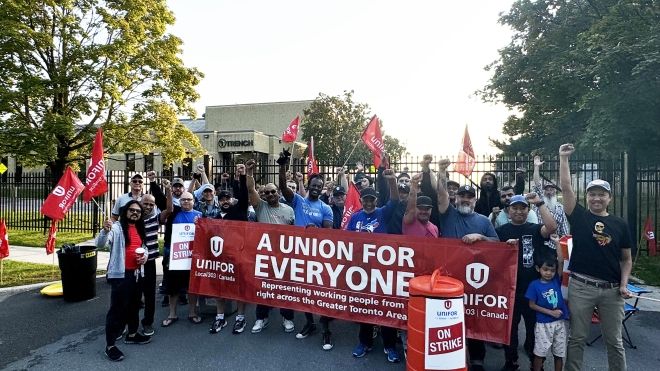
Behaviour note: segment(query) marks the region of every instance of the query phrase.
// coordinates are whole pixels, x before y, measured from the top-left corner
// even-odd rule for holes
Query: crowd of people
[[[147,344],[154,334],[156,283],[155,259],[159,256],[158,233],[160,226],[165,226],[165,246],[163,256],[163,305],[170,309],[160,326],[169,327],[178,320],[177,305],[188,304],[188,320],[196,324],[203,322],[196,305],[198,298],[187,291],[190,271],[168,269],[173,224],[193,222],[199,218],[212,218],[298,226],[305,228],[341,229],[347,190],[355,184],[360,193],[361,209],[351,216],[345,229],[359,233],[380,233],[460,239],[464,244],[477,244],[481,241],[497,241],[518,247],[517,275],[510,344],[503,346],[505,358],[504,370],[518,370],[519,323],[523,319],[525,328],[524,351],[534,370],[542,370],[545,358],[552,354],[555,370],[578,370],[582,368],[582,355],[594,307],[599,311],[610,369],[626,370],[621,333],[624,299],[631,295],[626,288],[632,265],[631,255],[632,239],[626,221],[607,212],[613,191],[605,180],[593,180],[586,188],[586,205],[580,205],[571,184],[569,159],[574,150],[570,143],[559,147],[560,168],[559,182],[541,181],[540,172],[543,162],[539,157],[534,158],[533,191],[525,194],[524,172],[519,172],[514,185],[499,186],[495,173],[484,173],[479,185],[461,184],[448,179],[449,160],[443,159],[437,162],[435,171],[431,169],[432,156],[423,156],[420,173],[411,175],[381,166],[372,178],[360,167],[350,176],[345,168],[337,168],[335,179],[313,174],[305,184],[303,174],[287,171],[291,155],[285,150],[278,159],[279,171],[277,183],[256,184],[254,173],[256,162],[251,160],[237,166],[235,175],[223,174],[222,179],[231,186],[218,188],[209,182],[204,167],[198,165],[197,174],[186,190],[182,178],[157,182],[154,171],[147,173],[150,194],[143,193],[144,178],[137,173],[131,180],[131,191],[117,199],[110,220],[106,221],[97,238],[97,247],[107,246],[111,251],[107,277],[111,287],[111,303],[106,318],[106,355],[115,362],[125,357],[115,344],[122,338],[126,344]],[[360,324],[353,356],[360,359],[373,349],[376,336],[379,332],[388,362],[400,362],[396,329],[382,326],[378,329],[370,324]],[[570,232],[573,239],[568,297],[562,297],[561,281],[564,258],[558,244],[559,238]],[[483,370],[487,347],[484,341],[467,339],[470,370]],[[208,331],[214,335],[227,326],[224,299],[216,298],[216,315]],[[333,350],[332,318],[320,316],[322,350]],[[256,322],[250,327],[253,334],[262,332],[269,324],[270,306],[256,305]],[[309,338],[318,331],[314,315],[305,312],[305,325],[294,335],[299,339]],[[240,335],[246,328],[245,303],[237,303],[238,310],[231,332]],[[280,308],[282,331],[295,332],[294,310]],[[140,331],[139,315],[142,299],[144,308]],[[406,333],[401,332],[405,351]]]

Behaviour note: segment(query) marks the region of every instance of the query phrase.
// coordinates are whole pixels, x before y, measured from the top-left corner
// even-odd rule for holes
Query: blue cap
[[[528,207],[529,207],[529,204],[525,197],[521,195],[515,195],[510,199],[509,206],[512,206],[516,204],[523,204]]]

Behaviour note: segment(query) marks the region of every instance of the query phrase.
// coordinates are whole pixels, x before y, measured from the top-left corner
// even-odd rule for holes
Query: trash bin
[[[97,252],[94,246],[65,246],[58,251],[57,250],[59,267],[61,271],[61,275],[63,294],[64,301],[74,302],[91,299],[96,296],[96,281],[97,259]]]

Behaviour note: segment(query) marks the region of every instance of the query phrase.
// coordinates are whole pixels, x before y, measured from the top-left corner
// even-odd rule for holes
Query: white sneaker
[[[261,320],[257,320],[251,330],[252,333],[258,333],[260,332],[269,325],[269,321],[267,317],[266,319]]]
[[[284,327],[284,331],[287,333],[293,332],[295,327],[294,322],[290,320],[286,319],[283,319],[283,321],[282,326]]]

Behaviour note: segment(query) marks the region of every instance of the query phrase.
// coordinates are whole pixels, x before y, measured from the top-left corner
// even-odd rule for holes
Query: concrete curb
[[[0,288],[0,294],[11,294],[23,292],[41,288],[61,281],[59,280],[55,281],[36,283],[27,285],[15,286]],[[105,278],[105,275],[98,275],[94,278],[98,279],[101,278]]]

